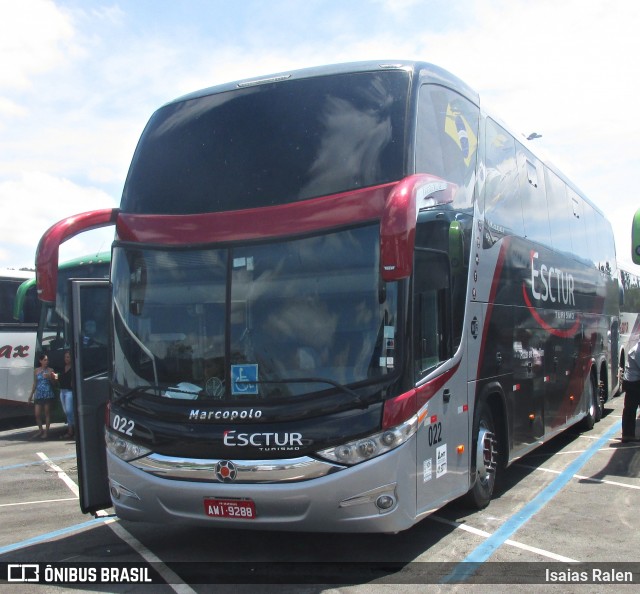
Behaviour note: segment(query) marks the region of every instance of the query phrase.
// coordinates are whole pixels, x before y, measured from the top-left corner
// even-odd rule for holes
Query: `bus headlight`
[[[108,429],[105,432],[106,445],[107,449],[113,454],[123,460],[128,461],[148,455],[152,450],[134,443],[126,439],[119,434]]]
[[[417,431],[417,414],[401,424],[372,435],[323,450],[316,452],[319,457],[345,465],[354,465],[376,457],[398,447],[407,441]]]

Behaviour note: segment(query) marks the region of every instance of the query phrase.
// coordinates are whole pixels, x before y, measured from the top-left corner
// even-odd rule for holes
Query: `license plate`
[[[230,518],[237,519],[251,520],[256,518],[255,504],[252,500],[246,499],[228,499],[206,498],[204,501],[204,506],[205,514],[210,517]]]

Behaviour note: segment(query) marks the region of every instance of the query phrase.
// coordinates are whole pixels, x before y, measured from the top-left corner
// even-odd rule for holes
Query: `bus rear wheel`
[[[597,391],[591,374],[585,379],[585,383],[583,397],[588,403],[587,415],[582,422],[582,429],[585,431],[591,430],[599,419],[599,415],[598,414],[600,405],[598,391]]]
[[[493,495],[497,476],[499,451],[498,446],[498,438],[496,433],[494,420],[491,410],[485,401],[480,401],[478,405],[474,419],[474,430],[475,440],[473,451],[472,471],[474,472],[474,481],[472,486],[465,497],[465,503],[475,509],[483,509],[488,505]]]
[[[601,381],[598,386],[598,388],[596,391],[597,397],[596,422],[599,422],[603,418],[604,414],[604,403],[606,399],[607,395],[607,391],[604,382]]]

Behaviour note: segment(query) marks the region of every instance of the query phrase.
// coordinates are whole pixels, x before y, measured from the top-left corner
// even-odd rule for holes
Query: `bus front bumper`
[[[416,521],[416,473],[415,440],[411,439],[399,448],[366,462],[350,467],[342,467],[304,457],[287,461],[278,460],[253,462],[241,461],[181,461],[157,456],[128,463],[107,451],[111,497],[117,515],[123,519],[150,522],[178,522],[243,529],[328,532],[396,532],[409,528]],[[213,514],[221,514],[219,504],[226,506],[224,518]],[[249,463],[256,474],[251,476],[246,473]],[[276,479],[267,483],[267,477]]]

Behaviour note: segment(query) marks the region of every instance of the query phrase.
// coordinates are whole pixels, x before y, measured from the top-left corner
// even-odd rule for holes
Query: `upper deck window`
[[[246,209],[288,203],[393,181],[404,177],[405,119],[410,76],[405,70],[344,74],[286,81],[249,87],[173,103],[162,108],[153,115],[143,134],[133,160],[124,190],[121,207],[123,212],[153,214],[189,214]]]

